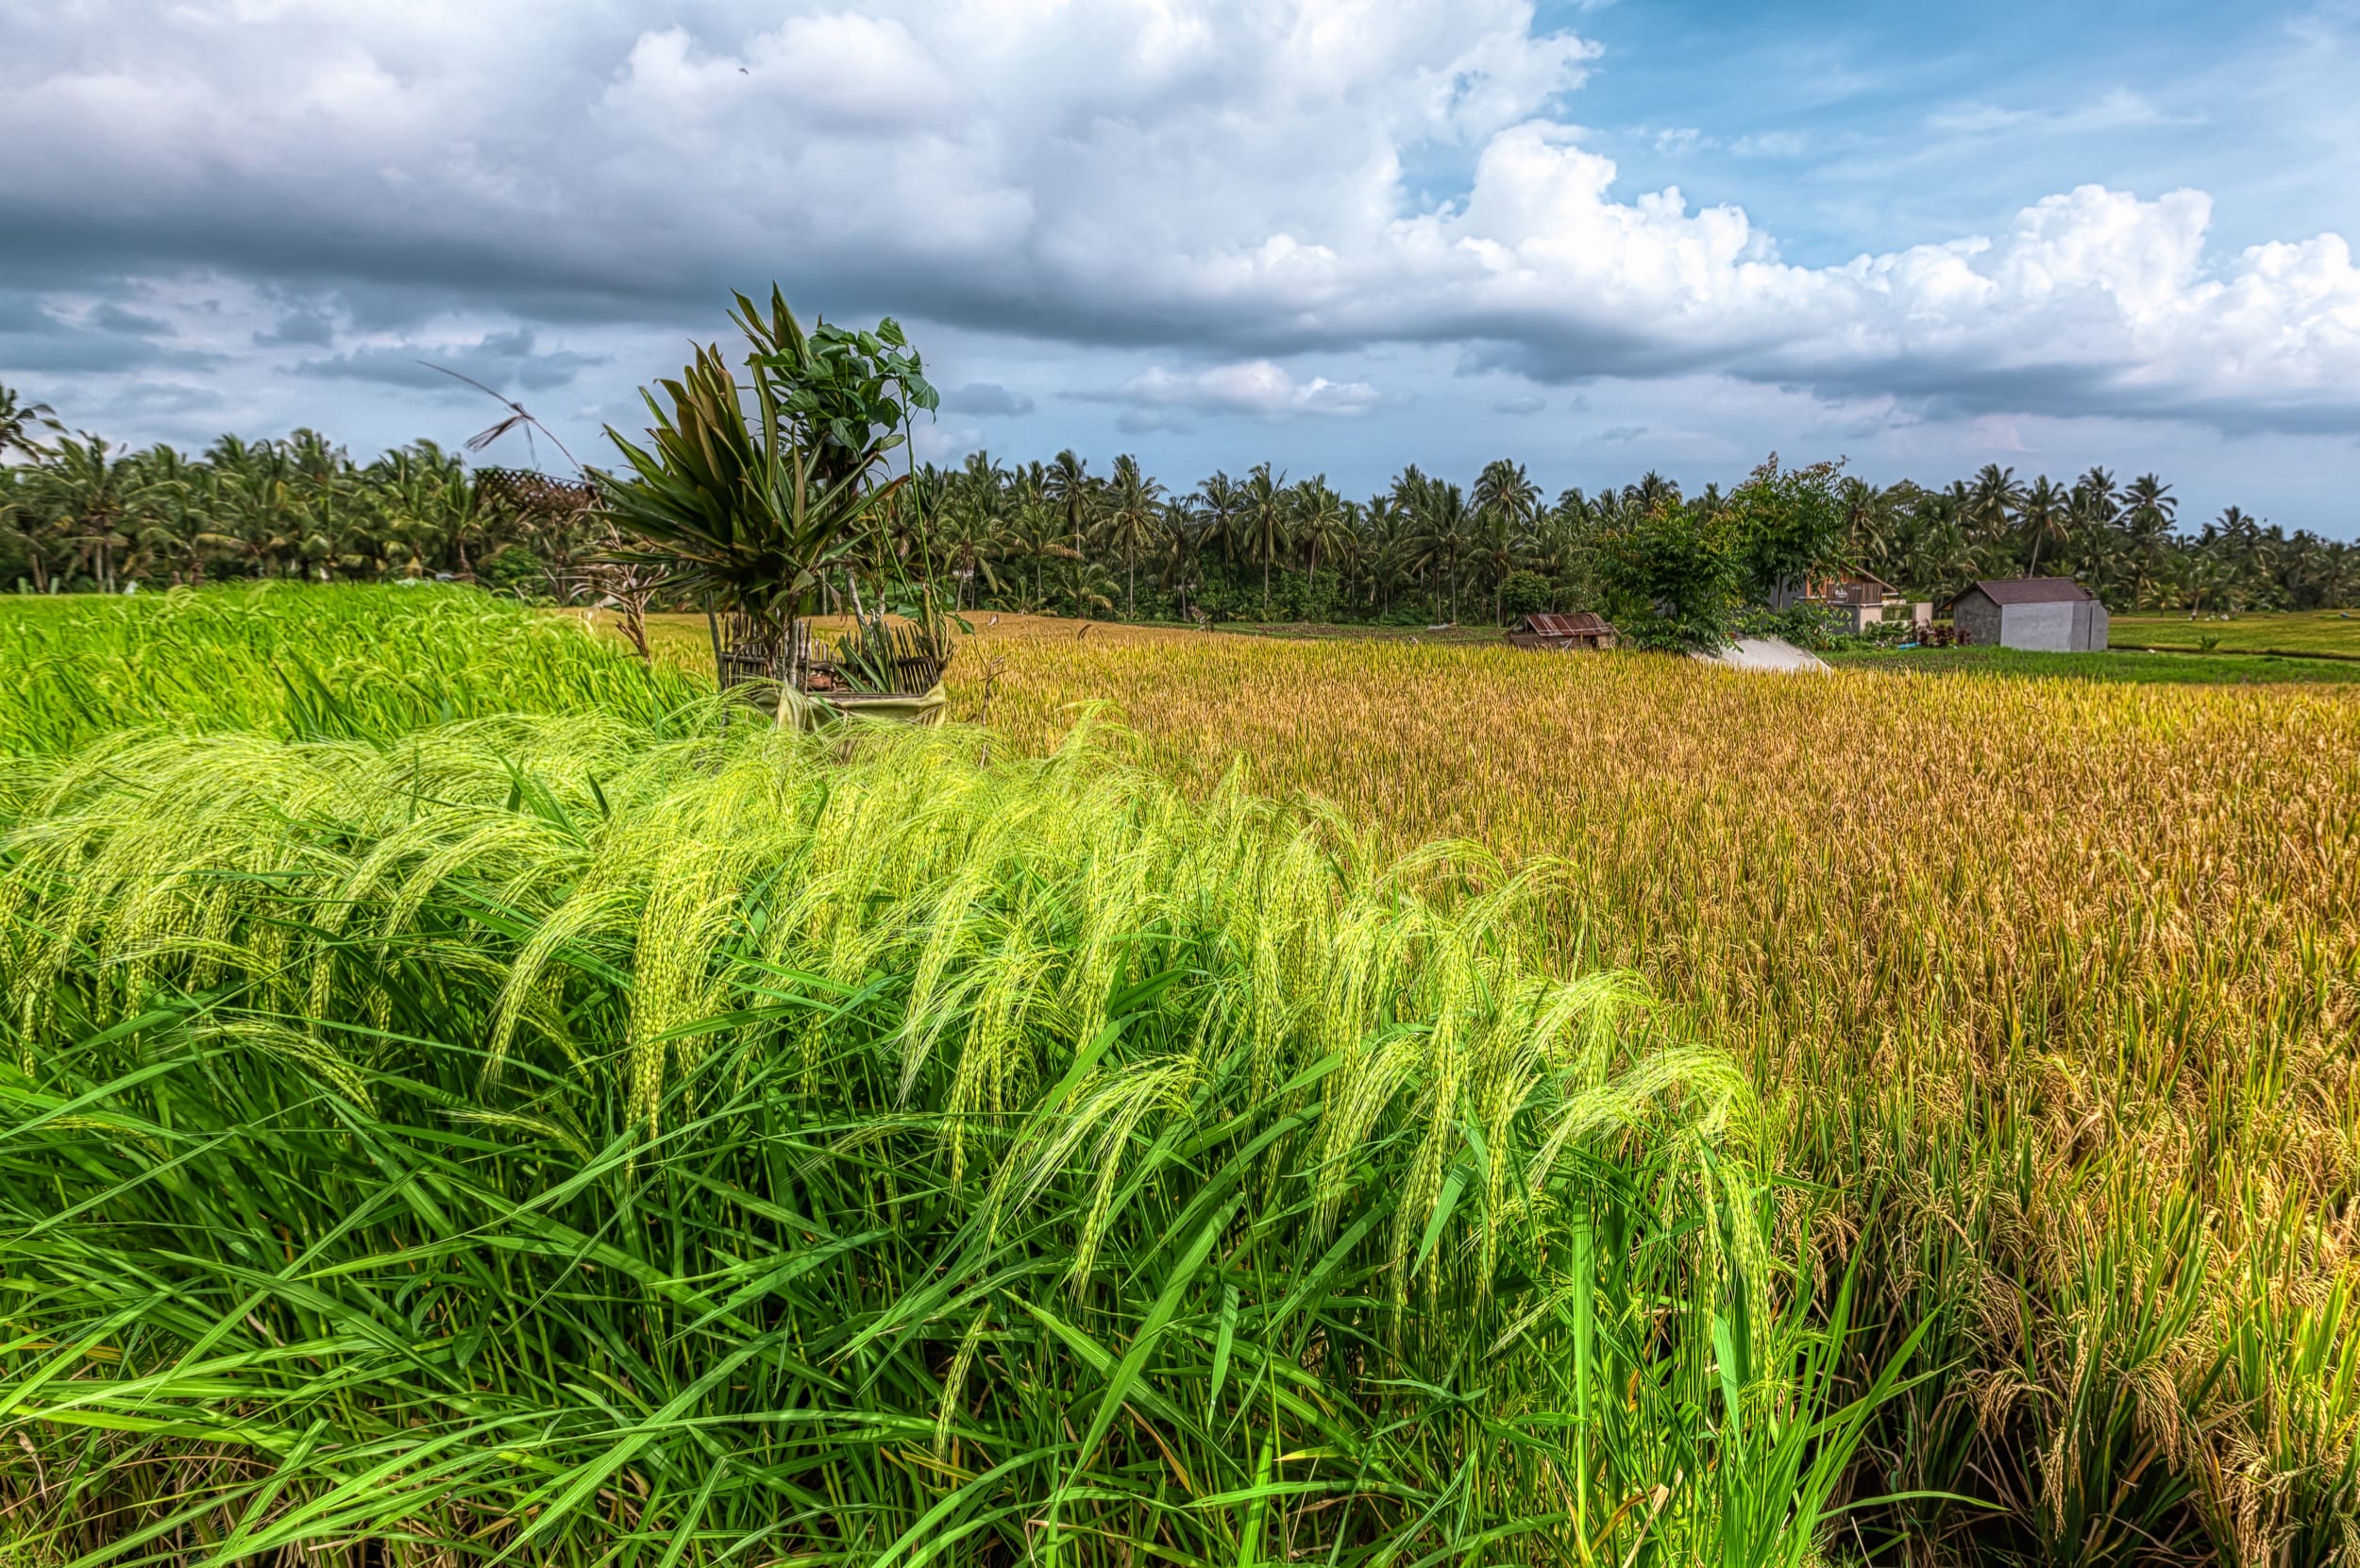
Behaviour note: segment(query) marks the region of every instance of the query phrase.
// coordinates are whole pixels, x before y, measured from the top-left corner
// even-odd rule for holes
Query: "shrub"
[[[1502,615],[1509,623],[1523,615],[1546,612],[1556,608],[1554,585],[1545,577],[1528,570],[1518,570],[1509,575],[1502,582],[1499,597]]]

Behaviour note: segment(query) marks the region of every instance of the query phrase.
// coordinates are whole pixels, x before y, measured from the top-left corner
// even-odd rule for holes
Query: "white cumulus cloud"
[[[2225,429],[2341,429],[2360,415],[2360,270],[2335,232],[2217,250],[2204,192],[2039,191],[1997,232],[1868,250],[1842,265],[1795,266],[1741,207],[1627,189],[1576,112],[1598,50],[1515,0],[881,0],[868,7],[721,0],[693,8],[559,7],[543,0],[93,0],[12,17],[0,60],[0,144],[38,152],[0,162],[0,273],[27,310],[109,283],[152,298],[232,281],[281,300],[286,330],[249,329],[237,350],[265,371],[394,358],[432,321],[486,319],[578,369],[610,357],[595,339],[711,315],[723,289],[779,278],[808,307],[896,312],[1020,339],[1119,348],[1213,369],[1144,372],[1115,395],[1134,409],[1276,418],[1364,413],[1406,390],[1285,369],[1384,345],[1459,345],[1469,362],[1554,380],[1715,373],[1843,397],[1899,396],[1966,412],[2194,417]],[[1996,110],[1947,110],[1953,131],[1994,129]],[[1739,150],[1792,158],[1803,143],[1762,134]],[[2120,94],[2102,109],[2119,122],[2152,110]],[[321,342],[320,322],[365,335]]]

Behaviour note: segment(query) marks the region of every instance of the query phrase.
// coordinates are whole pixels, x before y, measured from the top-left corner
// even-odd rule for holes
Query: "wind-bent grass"
[[[165,723],[182,731],[245,731],[300,738],[385,738],[426,725],[514,712],[608,714],[654,728],[671,712],[710,688],[667,666],[648,670],[607,639],[587,637],[580,621],[541,615],[463,587],[306,587],[266,583],[245,588],[178,589],[158,596],[0,597],[0,754],[57,751],[128,728]]]
[[[388,1561],[679,1562],[1800,1562],[1881,1388],[1846,1406],[1833,1378],[1845,1319],[1813,1332],[1765,1249],[1766,1202],[1745,1176],[1748,1093],[1725,1059],[1660,1036],[1627,977],[1567,971],[1530,913],[1559,873],[1441,851],[1389,863],[1332,816],[1277,809],[1233,787],[1196,805],[1076,739],[1049,760],[980,767],[963,732],[813,743],[704,713],[672,742],[612,717],[505,718],[429,729],[386,745],[138,734],[0,772],[6,1066],[0,1068],[1,1507],[35,1560],[220,1562],[288,1548]]]

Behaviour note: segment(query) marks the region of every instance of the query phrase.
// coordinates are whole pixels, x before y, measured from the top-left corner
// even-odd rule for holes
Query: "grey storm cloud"
[[[992,382],[971,382],[945,394],[941,399],[943,411],[988,416],[995,415],[1019,416],[1031,413],[1036,406],[1034,398]]]
[[[1943,409],[2199,419],[2225,430],[2321,430],[2360,418],[2360,270],[2335,233],[2216,253],[2202,192],[2143,198],[2093,186],[2035,198],[1996,233],[1866,254],[1836,267],[1793,265],[1737,206],[1693,207],[1676,192],[1632,193],[1568,115],[1597,50],[1573,32],[1537,28],[1523,0],[1403,0],[1337,30],[1248,0],[1038,8],[999,0],[954,8],[891,0],[855,11],[721,0],[686,8],[539,8],[510,0],[387,6],[292,0],[255,11],[151,0],[107,0],[12,16],[0,68],[0,142],[42,152],[0,165],[0,267],[20,287],[90,310],[93,276],[130,284],[115,356],[75,334],[1,325],[0,371],[136,368],[160,337],[317,378],[422,387],[410,344],[474,342],[454,368],[524,389],[564,386],[599,358],[578,344],[710,317],[726,289],[780,279],[799,304],[840,317],[887,311],[964,329],[1246,366],[1433,344],[1548,384],[1708,373],[1829,396],[1896,396]],[[1292,374],[1131,384],[1104,396],[1132,416],[1353,414],[1386,405],[1376,387]],[[258,301],[235,340],[208,336],[180,306],[236,286]],[[1411,194],[1401,171],[1441,149],[1466,174],[1443,200]]]
[[[335,320],[326,312],[315,310],[295,310],[287,312],[269,328],[252,333],[252,343],[261,347],[286,346],[328,347],[336,341],[337,331]]]
[[[181,346],[159,346],[148,339],[176,335],[171,323],[110,305],[100,305],[80,321],[66,318],[27,295],[0,293],[0,371],[32,371],[54,376],[102,375],[177,369],[194,371],[214,367],[225,362],[217,352]]]
[[[165,337],[176,335],[177,329],[172,323],[160,317],[142,314],[126,309],[111,301],[98,306],[90,318],[90,325],[101,331],[140,336]]]
[[[497,389],[547,390],[569,384],[582,369],[602,361],[568,350],[535,351],[533,332],[519,329],[488,334],[472,344],[374,346],[297,362],[295,374],[321,379],[347,379],[439,391],[461,387],[445,370],[459,372]]]

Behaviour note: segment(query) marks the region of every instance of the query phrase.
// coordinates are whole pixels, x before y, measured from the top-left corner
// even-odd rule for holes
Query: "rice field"
[[[2193,618],[2185,614],[2156,613],[2122,615],[2112,619],[2112,640],[2119,646],[2199,650],[2214,649],[2223,651],[2277,651],[2301,655],[2360,658],[2360,614],[2346,609],[2295,612],[2250,612],[2221,619]]]
[[[2348,686],[2185,687],[1976,675],[1756,679],[1647,657],[1545,658],[1497,649],[1273,642],[1187,634],[1059,636],[1035,628],[1000,640],[993,721],[1037,750],[1089,702],[1121,710],[1148,766],[1201,788],[1243,758],[1253,788],[1316,794],[1396,846],[1463,837],[1513,864],[1553,856],[1565,869],[1541,918],[1576,964],[1631,969],[1745,1066],[1762,1093],[1794,1211],[1815,1212],[1823,1269],[1860,1268],[1883,1324],[1932,1324],[1913,1365],[1925,1374],[1870,1441],[1896,1458],[1884,1484],[1972,1495],[1997,1509],[1912,1504],[1913,1552],[2108,1562],[2161,1549],[2238,1562],[2322,1562],[2352,1548],[2360,1360],[2350,1318],[2360,1023],[2360,698]]]
[[[702,700],[701,624],[661,627],[652,671],[577,624],[449,595],[287,594],[0,613],[0,646],[42,650],[0,720],[0,1540],[16,1561],[224,1561],[288,1549],[352,1562],[1783,1562],[2348,1561],[2360,1527],[2360,1333],[2352,1299],[2360,978],[2360,696],[2347,686],[2177,687],[1985,675],[1754,678],[1643,656],[1541,657],[1484,647],[1268,640],[1002,619],[952,666],[958,730],[920,737],[785,739]]]

